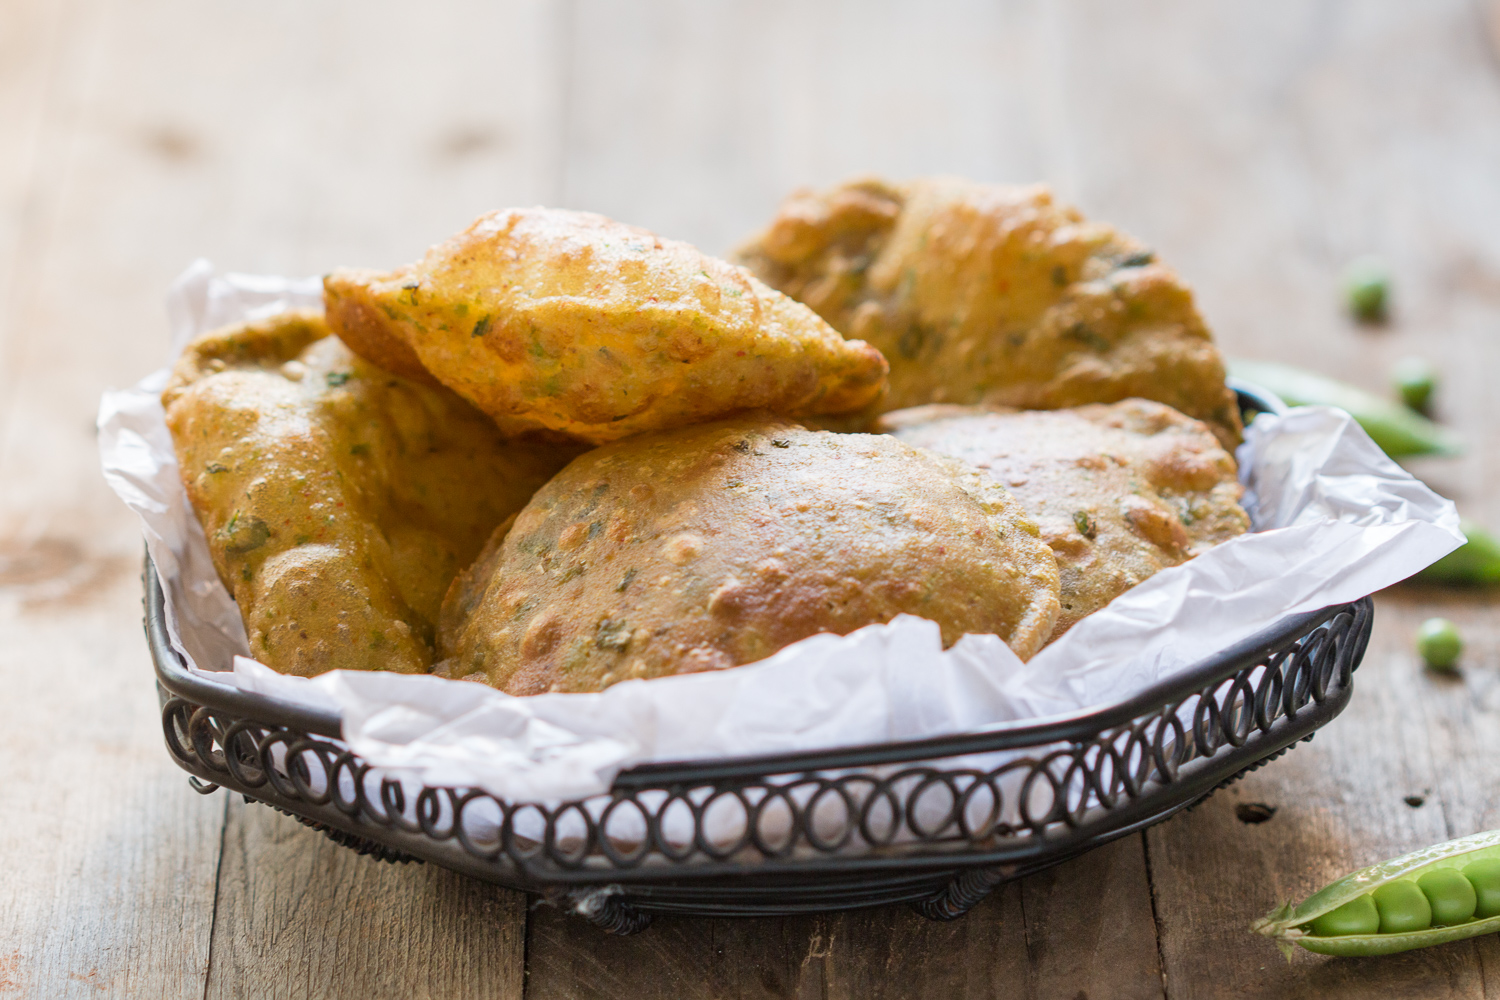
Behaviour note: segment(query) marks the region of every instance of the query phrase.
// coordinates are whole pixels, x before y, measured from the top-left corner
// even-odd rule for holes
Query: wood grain
[[[1169,995],[1215,981],[1239,982],[1241,995],[1253,997],[1358,997],[1376,987],[1389,996],[1483,996],[1482,981],[1470,960],[1455,953],[1466,949],[1433,949],[1383,961],[1332,960],[1300,955],[1289,965],[1271,944],[1248,934],[1248,925],[1286,899],[1299,899],[1346,872],[1451,836],[1434,786],[1437,766],[1421,718],[1412,719],[1412,706],[1429,696],[1433,678],[1424,677],[1401,652],[1410,643],[1382,602],[1376,613],[1381,627],[1357,676],[1355,698],[1343,717],[1283,759],[1250,776],[1186,816],[1147,833]],[[1269,821],[1250,825],[1237,818],[1236,806],[1255,801],[1277,810]],[[1424,798],[1418,809],[1403,802],[1408,795]]]
[[[1092,0],[1069,5],[1069,103],[1080,140],[1078,197],[1087,210],[1118,222],[1148,241],[1196,287],[1203,310],[1228,353],[1296,362],[1384,392],[1390,364],[1407,353],[1428,357],[1446,377],[1437,411],[1475,444],[1463,459],[1416,461],[1411,468],[1478,518],[1500,519],[1492,429],[1496,416],[1488,374],[1500,360],[1500,342],[1491,335],[1500,303],[1500,247],[1492,221],[1500,212],[1500,190],[1491,181],[1500,158],[1500,74],[1486,50],[1475,6],[1466,0],[1419,4],[1338,2],[1198,5],[1158,1],[1132,9]],[[1368,252],[1384,256],[1393,269],[1395,306],[1388,326],[1366,328],[1345,317],[1339,273],[1352,258]]]
[[[1065,135],[1056,113],[1052,5],[1038,0],[941,0],[915,5],[892,0],[850,0],[695,3],[690,0],[650,0],[625,6],[594,0],[579,0],[571,65],[568,140],[563,192],[569,205],[603,212],[721,254],[765,224],[778,201],[797,186],[828,184],[854,174],[881,172],[898,177],[935,172],[959,173],[993,181],[1040,179],[1063,170]]]
[[[68,5],[14,0],[5,8],[6,30],[0,33],[0,186],[0,385],[6,377],[6,331],[12,318],[8,306],[17,286],[24,283],[25,256],[20,252],[37,238],[41,146],[47,112],[57,95],[57,71],[62,60],[66,27],[74,23]]]
[[[59,998],[113,996],[200,998],[207,965],[223,807],[195,795],[161,750],[161,731],[148,658],[139,639],[140,595],[131,560],[119,558],[120,542],[139,552],[128,517],[106,499],[93,467],[92,399],[79,397],[76,380],[109,378],[109,354],[96,350],[72,368],[57,365],[34,344],[60,331],[38,327],[45,311],[34,290],[58,237],[57,215],[68,194],[69,115],[96,66],[101,5],[10,3],[0,37],[0,590],[0,816],[0,996]],[[53,446],[32,458],[5,443],[32,434]]]
[[[660,918],[645,932],[627,937],[604,936],[578,918],[546,905],[532,910],[527,927],[527,1000],[592,1000],[627,996],[648,1000],[670,997],[683,1000],[795,996],[809,952],[809,930],[793,921],[760,919],[742,921]]]
[[[1032,989],[1030,995],[1041,1000],[1076,1000],[1081,996],[1102,1000],[1143,1000],[1165,996],[1143,838],[1138,835],[1124,838],[1056,868],[1035,875],[1021,882]]]
[[[167,359],[162,293],[170,279],[199,254],[243,271],[316,272],[340,263],[395,263],[493,205],[549,198],[557,153],[556,5],[433,3],[414,18],[402,4],[300,5],[155,0],[129,5],[93,0],[47,4],[10,0],[0,8],[0,482],[0,761],[5,761],[0,832],[0,996],[202,997],[207,980],[225,802],[195,795],[162,749],[159,715],[140,627],[139,532],[99,477],[92,421],[101,389],[133,381]],[[519,994],[523,912],[514,893],[481,908],[469,887],[434,881],[359,881],[362,904],[439,926],[432,913],[446,905],[488,937],[468,973],[429,970],[421,957],[398,953],[379,979],[404,997],[465,974],[501,995]],[[370,984],[323,954],[333,972],[323,996]],[[352,949],[364,924],[352,919],[329,930],[329,946]],[[214,989],[263,996],[252,971],[247,979],[218,974]],[[260,916],[253,902],[285,896],[256,881],[254,900],[232,897],[237,913]],[[282,864],[275,842],[250,863],[273,872]],[[315,880],[300,889],[310,901],[341,883]],[[452,926],[446,957],[475,940]]]
[[[205,995],[210,1000],[234,998],[402,1000],[478,996],[517,1000],[522,996],[525,903],[523,895],[464,878],[433,865],[384,863],[356,855],[296,821],[264,806],[231,799],[220,870],[211,962]]]
[[[943,998],[1060,998],[1160,998],[1162,987],[1141,839],[1134,835],[1054,869],[1000,888],[960,921],[929,922],[904,906],[799,918],[767,918],[750,921],[659,919],[644,934],[626,938],[605,937],[581,920],[546,907],[533,913],[528,932],[528,998],[683,997]]]
[[[235,4],[225,0],[5,0],[0,6],[0,697],[0,865],[0,998],[91,996],[975,997],[1482,996],[1500,993],[1500,940],[1483,939],[1389,960],[1283,959],[1245,927],[1256,915],[1354,866],[1500,822],[1500,638],[1495,595],[1405,586],[1379,598],[1375,637],[1348,713],[1314,740],[1181,818],[999,891],[959,923],[929,924],[903,908],[785,920],[660,922],[637,938],[607,938],[579,920],[433,869],[376,865],[263,808],[193,795],[163,752],[139,622],[135,527],[98,481],[90,421],[100,388],[134,379],[164,359],[161,289],[198,254],[240,270],[311,274],[336,265],[403,262],[488,207],[539,202],[600,210],[721,252],[757,227],[789,189],[867,171],[1052,182],[1063,195],[1149,241],[1196,286],[1205,312],[1230,352],[1300,362],[1380,390],[1395,358],[1423,353],[1445,373],[1437,411],[1471,440],[1466,457],[1411,466],[1469,514],[1500,528],[1500,403],[1492,389],[1500,348],[1500,60],[1491,44],[1495,4],[1470,0],[1274,0],[1208,5],[1179,0],[733,2],[554,0]],[[1396,308],[1388,326],[1360,328],[1341,313],[1338,271],[1364,252],[1384,254],[1396,273]],[[1424,616],[1454,617],[1470,642],[1457,679],[1425,675],[1412,660],[1410,633]],[[1277,807],[1269,822],[1242,823],[1235,807],[1255,801]]]
[[[19,596],[20,587],[0,588],[0,758],[6,769],[0,785],[0,859],[5,871],[0,899],[0,997],[146,996],[200,998],[208,954],[223,806],[191,793],[182,774],[163,754],[148,659],[138,643],[117,641],[139,633],[139,584],[123,571],[107,580],[37,595],[44,585],[66,584],[67,576],[33,577],[30,598]]]
[[[1028,981],[1019,887],[1013,886],[997,891],[960,922],[933,923],[902,907],[794,918],[727,920],[660,918],[643,934],[623,938],[604,936],[579,919],[547,907],[533,911],[528,931],[528,1000],[588,1000],[619,997],[658,998],[907,998],[982,998],[1014,995],[1010,990]]]
[[[584,1],[577,13],[564,189],[571,205],[593,208],[721,252],[762,225],[776,202],[798,184],[827,183],[858,172],[882,171],[897,177],[943,170],[993,180],[1025,180],[1068,173],[1067,139],[1057,119],[1060,80],[1051,64],[1059,28],[1052,5],[1033,3],[844,4],[703,4],[659,2],[622,6]],[[600,940],[586,924],[541,911],[532,920],[529,989],[538,996],[1008,996],[1022,983],[1033,996],[1160,996],[1161,980],[1140,838],[1130,840],[1008,889],[958,924],[931,926],[903,907],[801,920],[764,920],[755,935],[739,934],[731,922],[663,921],[637,940]]]
[[[1500,247],[1492,228],[1474,224],[1500,209],[1491,177],[1500,159],[1496,78],[1467,3],[1193,6],[1155,5],[1155,18],[1137,19],[1106,3],[1079,4],[1068,49],[1081,73],[1076,85],[1103,97],[1080,108],[1082,198],[1147,236],[1198,285],[1206,311],[1232,352],[1299,362],[1381,390],[1393,359],[1414,352],[1431,358],[1449,375],[1441,409],[1476,445],[1462,461],[1414,463],[1414,468],[1476,517],[1495,519],[1493,438],[1494,397],[1477,384],[1499,359],[1479,325],[1493,325]],[[1349,710],[1315,740],[1185,816],[1147,833],[1169,996],[1222,996],[1230,983],[1244,997],[1493,995],[1494,942],[1467,943],[1380,961],[1326,960],[1300,954],[1292,965],[1245,933],[1249,922],[1286,898],[1299,898],[1347,870],[1495,823],[1479,787],[1494,777],[1482,694],[1421,672],[1411,652],[1411,636],[1422,615],[1446,607],[1483,637],[1491,596],[1403,590],[1378,602],[1375,634]],[[1350,323],[1341,313],[1338,271],[1353,256],[1372,251],[1392,261],[1398,305],[1389,326],[1371,329]],[[1251,826],[1236,818],[1236,806],[1251,801],[1276,807],[1272,820]],[[1129,64],[1110,54],[1131,51]]]

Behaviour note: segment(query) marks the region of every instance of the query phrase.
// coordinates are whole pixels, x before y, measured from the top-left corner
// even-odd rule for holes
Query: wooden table
[[[0,997],[1061,997],[1419,997],[1500,995],[1500,938],[1379,960],[1284,959],[1245,927],[1255,916],[1349,868],[1500,823],[1500,638],[1491,595],[1402,587],[1380,597],[1374,638],[1348,712],[1314,741],[1173,821],[1001,890],[958,923],[930,924],[904,909],[744,922],[661,919],[643,935],[614,939],[561,912],[429,866],[374,864],[259,806],[194,793],[165,753],[139,617],[139,534],[97,473],[92,419],[100,389],[132,381],[166,359],[162,290],[195,255],[246,272],[317,273],[337,264],[395,265],[490,207],[539,202],[593,209],[722,251],[758,225],[791,187],[873,170],[900,177],[943,170],[990,180],[1050,180],[1064,196],[1149,241],[1188,277],[1229,353],[1298,361],[1378,389],[1397,356],[1420,351],[1445,371],[1439,411],[1473,443],[1467,457],[1411,466],[1471,515],[1499,526],[1500,216],[1500,73],[1489,12],[1471,0],[1138,0],[767,2],[384,0],[3,0],[0,4],[0,789]],[[1336,274],[1351,256],[1381,252],[1398,274],[1394,321],[1384,329],[1358,329],[1341,315]],[[1439,611],[1457,620],[1471,643],[1457,679],[1422,673],[1409,644],[1416,622]],[[1241,823],[1235,807],[1254,801],[1276,807],[1269,822]]]

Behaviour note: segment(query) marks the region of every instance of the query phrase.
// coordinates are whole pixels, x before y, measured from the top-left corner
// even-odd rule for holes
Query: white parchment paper
[[[1291,614],[1352,600],[1400,581],[1462,544],[1455,508],[1387,458],[1347,414],[1328,408],[1300,408],[1255,419],[1238,454],[1254,531],[1151,578],[1073,627],[1064,637],[1024,664],[995,636],[968,636],[944,651],[936,624],[909,615],[841,637],[823,635],[804,640],[759,663],[725,671],[618,684],[599,694],[549,694],[517,699],[476,683],[378,672],[335,672],[311,679],[282,676],[250,658],[238,610],[215,574],[202,530],[187,504],[158,397],[167,376],[160,370],[130,389],[105,393],[98,418],[105,479],[139,516],[167,598],[169,634],[194,670],[229,671],[216,679],[287,700],[340,711],[345,741],[366,760],[394,775],[436,786],[477,787],[511,800],[555,800],[603,794],[619,770],[644,761],[699,759],[870,743],[955,733],[1003,722],[1041,717],[1117,701]],[[168,297],[174,348],[218,325],[322,301],[319,281],[217,273],[201,260],[181,276]]]

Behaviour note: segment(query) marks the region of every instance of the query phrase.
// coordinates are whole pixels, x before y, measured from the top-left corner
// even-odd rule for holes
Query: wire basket
[[[191,672],[168,641],[161,584],[148,556],[145,571],[145,627],[157,675],[166,745],[200,792],[225,787],[295,816],[347,846],[390,861],[428,860],[464,874],[550,897],[613,933],[637,932],[658,912],[735,917],[788,914],[908,902],[930,919],[955,919],[997,886],[1163,820],[1305,739],[1344,709],[1373,624],[1370,598],[1293,616],[1118,704],[1038,721],[1002,724],[960,735],[821,751],[641,765],[618,774],[608,795],[561,803],[507,802],[478,789],[415,787],[379,773],[342,745],[339,717],[244,691]],[[1279,410],[1278,402],[1240,386],[1246,410]]]

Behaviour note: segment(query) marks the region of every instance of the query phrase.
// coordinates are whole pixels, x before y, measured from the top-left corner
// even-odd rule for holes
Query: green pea
[[[1372,896],[1366,893],[1313,920],[1310,927],[1313,934],[1325,937],[1378,933],[1380,925],[1380,916]]]
[[[1429,668],[1436,670],[1451,670],[1458,660],[1463,648],[1463,642],[1456,625],[1444,618],[1430,618],[1423,622],[1416,635],[1417,651]]]
[[[1462,869],[1462,873],[1475,889],[1477,899],[1474,916],[1481,919],[1500,916],[1500,858],[1485,858],[1471,863]]]
[[[1409,879],[1398,879],[1378,888],[1371,895],[1376,898],[1376,909],[1380,911],[1380,934],[1405,934],[1409,931],[1424,931],[1433,926],[1433,904],[1429,903],[1416,883]]]
[[[1424,359],[1416,357],[1407,357],[1400,360],[1393,366],[1391,374],[1392,380],[1404,403],[1416,411],[1425,412],[1429,404],[1437,383],[1437,373],[1431,364]]]
[[[1463,874],[1453,868],[1440,868],[1418,876],[1417,885],[1430,903],[1432,922],[1439,925],[1453,925],[1467,922],[1473,918],[1477,904],[1477,896],[1475,888]]]
[[[1416,882],[1406,879],[1399,879],[1377,887],[1372,894],[1380,917],[1379,934],[1396,934],[1426,929],[1432,925],[1432,907]]]
[[[1353,316],[1361,322],[1376,323],[1383,321],[1387,316],[1389,304],[1390,274],[1385,263],[1377,257],[1368,256],[1352,261],[1344,271],[1344,282],[1347,305]]]

